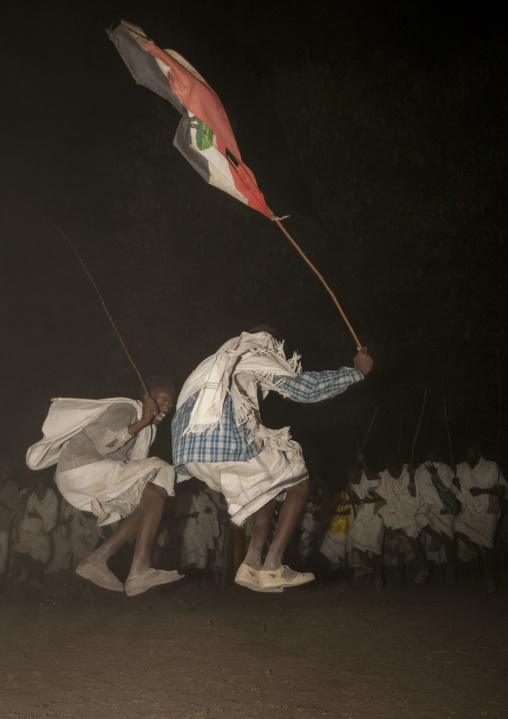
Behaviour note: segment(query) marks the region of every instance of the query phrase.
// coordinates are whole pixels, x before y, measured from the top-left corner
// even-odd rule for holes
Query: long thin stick
[[[497,426],[497,462],[498,466],[497,483],[499,486],[500,482],[500,464],[501,442],[501,385],[500,366],[499,347],[496,351],[497,359]]]
[[[401,407],[400,416],[399,420],[398,437],[397,452],[395,456],[400,457],[401,450],[402,432],[402,405]]]
[[[413,466],[414,452],[415,446],[418,436],[424,412],[426,402],[427,392],[427,387],[425,387],[424,395],[423,400],[422,407],[415,435],[412,446],[411,457],[409,466],[411,467]]]
[[[444,418],[447,432],[449,448],[450,458],[454,475],[456,475],[456,466],[454,460],[450,433],[448,420],[447,411],[446,397],[443,397]]]
[[[103,298],[91,274],[77,250],[66,234],[62,230],[60,227],[53,223],[51,224],[62,236],[69,245],[73,251],[91,282],[101,302],[102,306],[111,325],[120,342],[123,349],[132,367],[136,373],[145,392],[148,396],[150,394],[141,375],[132,358],[106,306]]]
[[[272,214],[272,219],[279,227],[295,248],[319,279],[332,298],[356,343],[357,349],[360,350],[362,346],[359,340],[333,292],[321,274],[308,258],[280,221]]]
[[[365,447],[367,441],[375,418],[378,410],[378,405],[376,405],[367,431],[361,446],[360,451],[364,452],[363,451]]]
[[[356,427],[354,420],[351,403],[352,402],[348,401],[348,407],[351,424],[352,427],[355,444],[357,447],[359,444],[358,439],[358,435]]]

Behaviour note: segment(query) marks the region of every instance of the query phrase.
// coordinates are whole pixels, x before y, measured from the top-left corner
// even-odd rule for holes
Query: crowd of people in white
[[[496,591],[499,577],[496,548],[503,545],[494,539],[508,498],[506,482],[497,464],[484,458],[479,445],[472,442],[465,450],[465,460],[454,469],[441,461],[433,449],[428,452],[425,461],[413,469],[394,456],[386,459],[386,468],[378,472],[370,471],[363,453],[359,453],[357,463],[349,468],[343,489],[330,493],[323,482],[314,479],[303,516],[289,549],[296,553],[300,568],[311,570],[321,579],[335,572],[349,581],[352,576],[371,575],[375,589],[384,588],[387,569],[393,565],[403,568],[416,584],[425,582],[433,569],[449,584],[460,579],[460,568],[476,558],[482,569],[487,593]],[[0,462],[0,577],[13,576],[18,583],[41,591],[55,582],[70,580],[77,565],[89,556],[116,526],[99,527],[95,516],[72,507],[60,494],[47,473],[37,473],[27,488],[20,491],[11,477],[14,463],[7,458]],[[152,564],[162,569],[177,569],[191,577],[220,578],[224,571],[225,536],[230,525],[224,497],[193,477],[168,502],[153,550]],[[241,530],[249,536],[249,522]]]

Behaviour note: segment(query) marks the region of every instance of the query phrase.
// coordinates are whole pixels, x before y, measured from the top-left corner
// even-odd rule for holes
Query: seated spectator
[[[461,510],[455,519],[454,528],[457,535],[468,547],[482,555],[484,560],[486,577],[486,591],[490,593],[495,592],[497,588],[493,542],[500,511],[500,502],[506,491],[506,482],[497,464],[483,458],[480,443],[472,442],[467,446],[465,455],[466,461],[457,466],[457,476],[453,481],[459,492],[458,497],[461,504]]]
[[[51,553],[50,532],[56,526],[58,502],[55,492],[49,488],[47,479],[42,476],[36,476],[29,487],[20,493],[18,505],[16,512],[16,527],[14,549],[17,568],[21,570],[21,576],[25,577],[29,586],[36,589],[43,589],[42,576],[50,559]]]
[[[13,513],[17,505],[19,492],[18,486],[12,479],[15,462],[13,458],[4,456],[0,461],[0,582],[2,581],[7,572],[7,562],[9,550],[9,532]]]

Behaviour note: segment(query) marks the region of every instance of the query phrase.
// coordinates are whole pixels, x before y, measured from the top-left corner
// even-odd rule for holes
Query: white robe
[[[456,516],[454,526],[455,532],[464,534],[475,544],[488,548],[492,548],[494,535],[499,514],[499,502],[492,496],[483,494],[473,497],[469,490],[473,487],[487,489],[500,485],[506,488],[506,482],[496,463],[485,459],[481,457],[477,465],[472,469],[466,461],[457,466],[457,475],[460,480],[461,487],[458,497],[462,507],[460,513]]]
[[[94,517],[86,514],[73,507],[70,538],[70,542],[72,557],[72,566],[75,567],[84,559],[88,557],[96,548],[100,540],[103,539],[103,530],[98,526]]]
[[[50,557],[50,540],[49,533],[54,528],[57,516],[58,500],[54,491],[48,488],[41,501],[33,491],[29,494],[26,504],[18,529],[18,535],[15,544],[15,551],[22,554],[29,554],[33,559],[46,563]],[[28,517],[29,512],[36,512],[40,517]],[[22,502],[23,494],[27,494],[31,490],[26,490],[19,495]]]
[[[61,497],[58,510],[58,524],[54,530],[53,535],[53,552],[50,563],[46,569],[46,573],[50,574],[69,569],[72,557],[71,542],[71,522],[73,507]]]
[[[145,485],[150,481],[164,488],[171,497],[174,493],[175,469],[166,462],[156,457],[147,458],[149,449],[155,437],[156,429],[152,424],[139,431],[128,463],[107,459],[56,473],[55,480],[60,491],[66,500],[77,509],[94,513],[100,526],[109,524],[131,514],[139,503]],[[26,460],[30,469],[42,469],[56,463],[62,450],[70,440],[90,423],[96,421],[105,410],[116,404],[127,403],[135,407],[139,420],[142,410],[142,403],[126,398],[95,400],[58,398],[53,400],[43,427],[43,438],[28,450]]]
[[[418,524],[424,526],[428,525],[437,532],[446,534],[449,538],[453,538],[454,515],[450,514],[441,514],[444,506],[434,485],[430,474],[425,468],[426,461],[416,469],[415,478],[418,502],[417,517]],[[440,479],[446,487],[457,493],[452,481],[454,475],[451,467],[441,462],[431,462],[436,468]]]
[[[352,546],[359,551],[364,552],[371,552],[375,554],[381,554],[384,532],[384,524],[380,514],[375,512],[375,503],[368,503],[360,505],[356,516],[348,532],[348,539]],[[361,499],[370,497],[369,489],[377,490],[381,482],[381,479],[368,480],[363,471],[361,477],[359,484],[351,485],[351,490]]]
[[[197,497],[193,492],[187,514],[199,513],[197,517],[187,517],[182,537],[183,544],[182,553],[183,567],[193,565],[198,569],[206,569],[208,562],[208,552],[215,549],[214,539],[219,533],[218,514],[216,505],[208,494],[204,491],[200,491]],[[208,512],[204,510],[212,510]]]
[[[386,504],[378,510],[386,527],[395,530],[402,529],[410,538],[417,538],[423,527],[417,522],[418,499],[412,497],[409,491],[409,477],[407,465],[404,465],[401,475],[398,479],[393,478],[387,470],[380,472],[381,482],[376,492],[386,500]]]

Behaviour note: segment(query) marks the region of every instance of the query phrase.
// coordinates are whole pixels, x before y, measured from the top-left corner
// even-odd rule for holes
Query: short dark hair
[[[265,332],[273,336],[276,340],[281,341],[281,337],[278,331],[268,325],[262,325],[258,325],[248,330],[248,334],[254,334],[262,332]]]
[[[169,377],[161,375],[153,375],[144,380],[146,388],[151,396],[158,389],[165,388],[169,390],[172,394],[176,396],[176,389],[173,381]],[[140,386],[138,391],[141,398],[145,396],[146,392],[144,387]]]

